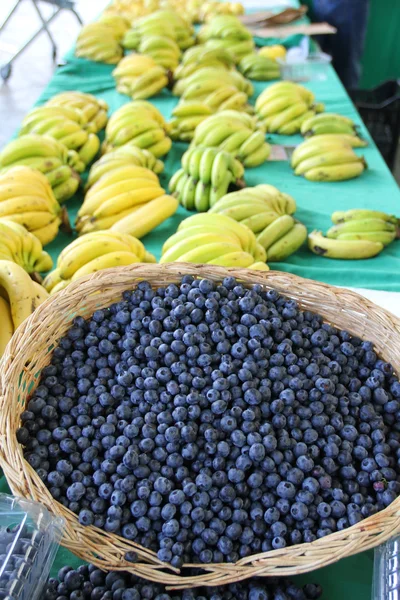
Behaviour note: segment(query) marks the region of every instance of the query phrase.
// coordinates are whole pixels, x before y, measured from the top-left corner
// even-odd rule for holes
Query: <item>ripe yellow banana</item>
[[[0,358],[1,358],[8,343],[12,337],[14,332],[14,326],[11,313],[11,308],[8,300],[4,298],[0,295],[0,318],[1,322],[0,333]]]
[[[392,223],[397,226],[399,220],[394,215],[390,215],[386,213],[379,211],[367,209],[351,209],[347,211],[337,211],[332,214],[331,218],[333,223],[336,224],[343,223],[348,221],[364,219],[368,219],[372,218],[379,219]]]
[[[396,225],[383,219],[373,218],[365,218],[363,219],[352,220],[335,225],[328,230],[327,237],[337,237],[337,235],[343,233],[377,231],[381,231],[396,232]]]
[[[355,161],[344,164],[331,166],[324,166],[311,169],[304,174],[305,178],[309,180],[318,182],[341,181],[357,177],[362,174],[362,173],[366,167],[365,161],[361,160]]]
[[[382,243],[365,240],[348,240],[332,239],[324,237],[320,231],[314,231],[308,235],[308,248],[314,253],[320,256],[337,259],[343,259],[352,260],[365,259],[373,257],[380,253],[384,247]]]
[[[268,271],[270,270],[268,265],[264,262],[259,261],[250,265],[248,268],[252,270],[264,271]]]
[[[38,239],[43,246],[45,246],[55,239],[58,233],[61,222],[60,218],[56,217],[49,223],[43,227],[32,230],[33,235]]]
[[[336,236],[335,239],[342,240],[368,240],[374,242],[379,242],[386,246],[393,242],[396,238],[396,232],[384,231],[377,231],[356,232],[346,233],[341,233]]]
[[[10,261],[0,260],[0,295],[5,294],[10,306],[12,321],[15,329],[32,313],[32,303],[33,289],[30,277],[20,266]]]
[[[241,242],[241,246],[243,250],[252,254],[255,252],[257,242],[254,233],[246,227],[227,216],[216,214],[201,213],[190,217],[189,217],[179,224],[178,231],[198,225],[211,226],[216,225],[220,227],[220,231],[230,231],[237,235]]]
[[[178,262],[199,263],[204,263],[205,264],[225,254],[238,251],[237,245],[220,241],[199,246],[181,256]]]
[[[295,169],[295,175],[303,175],[308,171],[315,168],[320,167],[339,165],[360,161],[362,162],[362,158],[357,156],[351,148],[341,148],[330,151],[322,152],[308,159],[301,161]]]
[[[118,221],[111,227],[111,231],[117,231],[132,235],[139,239],[154,229],[175,213],[179,204],[176,198],[168,195],[163,195],[145,204],[139,209]]]
[[[209,261],[208,260],[208,264],[223,266],[228,267],[244,267],[242,268],[249,267],[254,263],[254,258],[251,254],[241,251],[236,251],[225,254]]]
[[[33,293],[33,303],[34,309],[41,305],[44,301],[48,299],[49,295],[49,294],[43,286],[38,283],[34,281],[32,281]]]
[[[70,281],[75,281],[83,276],[91,274],[101,270],[116,267],[127,266],[131,264],[140,262],[139,258],[134,253],[121,251],[110,252],[110,253],[98,256],[85,264],[75,272]]]

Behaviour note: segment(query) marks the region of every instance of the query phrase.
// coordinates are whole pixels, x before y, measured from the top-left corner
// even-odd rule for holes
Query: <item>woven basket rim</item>
[[[222,585],[256,576],[289,576],[310,571],[330,564],[342,558],[371,548],[382,543],[400,531],[400,497],[385,509],[346,529],[308,543],[304,543],[243,558],[236,563],[187,564],[180,571],[160,561],[155,553],[135,543],[92,526],[86,527],[80,525],[77,516],[52,498],[49,491],[36,473],[23,457],[22,446],[17,442],[15,434],[27,392],[19,389],[20,374],[27,378],[29,384],[37,385],[38,377],[34,370],[41,356],[39,342],[43,336],[55,336],[50,346],[69,328],[71,320],[88,304],[106,306],[119,300],[123,290],[133,287],[138,281],[147,279],[156,287],[177,281],[184,275],[209,278],[219,281],[225,276],[234,276],[246,286],[258,283],[297,300],[304,310],[312,310],[334,324],[329,315],[335,308],[338,314],[350,318],[350,326],[344,328],[361,337],[356,330],[365,326],[378,328],[375,345],[380,345],[380,355],[390,352],[391,342],[396,342],[400,348],[400,319],[355,292],[285,273],[273,271],[265,272],[180,263],[160,264],[138,264],[101,271],[83,278],[51,297],[20,326],[7,347],[0,364],[0,460],[0,465],[14,494],[42,502],[54,515],[63,517],[67,523],[61,544],[83,559],[105,570],[125,570],[146,579],[165,584],[171,589],[182,589],[192,587]],[[136,551],[141,562],[131,563],[122,558],[128,550]],[[201,575],[185,576],[185,567],[195,567],[202,570]],[[74,315],[64,319],[65,309],[77,311]],[[400,373],[400,354],[396,356],[397,366],[396,372]],[[313,297],[324,306],[314,307]],[[56,325],[61,318],[62,326],[58,332]],[[48,359],[50,354],[48,345],[44,350]],[[86,317],[96,309],[91,307]],[[357,322],[356,316],[365,318]]]

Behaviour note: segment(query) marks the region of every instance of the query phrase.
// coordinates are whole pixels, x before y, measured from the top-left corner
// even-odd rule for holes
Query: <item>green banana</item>
[[[205,184],[211,184],[211,175],[213,163],[216,156],[218,152],[216,148],[206,148],[203,152],[200,162],[200,177],[201,181]]]
[[[294,227],[295,222],[292,216],[287,215],[283,215],[274,221],[259,234],[258,234],[256,238],[258,243],[262,245],[267,251],[267,257],[269,247],[271,246]]]
[[[206,212],[209,207],[209,202],[211,186],[209,185],[205,185],[202,181],[198,181],[196,186],[195,197],[194,203],[195,201],[195,207],[198,212]]]
[[[307,228],[301,223],[295,223],[294,227],[268,248],[267,253],[267,260],[270,262],[280,262],[284,260],[299,249],[303,244],[307,238]]]

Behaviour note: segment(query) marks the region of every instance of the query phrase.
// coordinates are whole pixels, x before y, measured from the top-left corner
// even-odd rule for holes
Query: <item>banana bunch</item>
[[[190,101],[188,102],[181,102],[172,110],[172,118],[169,124],[171,140],[177,140],[185,142],[189,142],[193,139],[197,126],[214,113],[209,106],[203,102]]]
[[[6,346],[10,340],[18,326],[41,304],[46,300],[49,295],[43,287],[31,279],[24,269],[17,264],[8,260],[0,260],[0,320],[1,324],[0,331],[0,358],[3,354]]]
[[[268,262],[279,262],[283,261],[298,250],[307,239],[307,231],[306,227],[291,216],[286,214],[279,217],[263,229],[263,231],[257,234],[257,241],[266,251]]]
[[[168,78],[165,69],[157,63],[151,56],[147,56],[140,54],[132,54],[122,59],[112,73],[117,83],[116,88],[118,92],[130,96],[134,99],[146,99],[159,93],[168,83]]]
[[[129,215],[143,205],[164,195],[166,191],[161,188],[157,175],[148,169],[130,164],[115,169],[104,174],[99,179],[86,193],[83,203],[79,209],[76,225],[77,231],[82,234],[97,230],[108,229],[118,221]]]
[[[243,5],[239,2],[223,2],[208,0],[208,1],[200,3],[198,18],[199,22],[205,22],[213,18],[217,15],[235,15],[235,16],[244,14],[245,9]]]
[[[145,149],[152,153],[157,158],[158,158],[168,153],[172,144],[171,139],[167,136],[168,126],[160,112],[150,103],[143,100],[137,100],[124,105],[111,116],[106,127],[106,136],[102,151],[107,152],[121,146],[129,145]]]
[[[16,166],[0,175],[0,217],[5,218],[25,227],[29,232],[33,233],[43,246],[51,242],[57,235],[62,219],[62,211],[45,176],[37,170],[22,166]]]
[[[332,239],[345,240],[365,240],[375,242],[379,242],[386,246],[393,242],[398,236],[399,231],[398,227],[399,223],[395,216],[379,211],[364,209],[352,209],[344,212],[338,211],[333,213],[331,219],[334,224],[327,232],[327,237]]]
[[[198,39],[202,44],[210,39],[222,39],[245,40],[252,39],[252,33],[250,32],[236,15],[222,14],[213,16],[204,26],[203,24],[198,33]]]
[[[165,9],[157,10],[151,14],[142,17],[134,21],[132,29],[127,32],[122,42],[123,47],[130,50],[137,49],[142,39],[148,36],[160,36],[167,37],[175,41],[181,50],[185,50],[195,44],[194,30],[192,26],[179,14],[174,9]]]
[[[232,56],[227,50],[221,49],[216,49],[208,48],[204,45],[197,45],[186,50],[183,55],[181,63],[174,71],[174,80],[187,78],[200,68],[207,67],[211,67],[228,70],[234,69],[234,62]]]
[[[73,108],[64,106],[45,106],[32,109],[22,121],[22,126],[19,133],[20,136],[31,134],[45,135],[53,138],[65,145],[68,149],[76,151],[79,157],[76,161],[75,168],[78,172],[83,172],[88,164],[92,162],[100,148],[100,141],[97,135],[93,133],[89,133],[83,126],[83,116],[81,112]]]
[[[107,24],[99,22],[95,22],[83,26],[79,34],[76,44],[75,55],[78,57],[84,58],[98,62],[103,62],[107,64],[117,64],[123,55],[123,51],[113,27]]]
[[[46,104],[46,106],[62,106],[71,108],[80,112],[82,116],[82,126],[90,133],[96,133],[102,130],[106,126],[108,118],[107,116],[108,104],[104,101],[95,97],[94,95],[77,91],[68,91],[53,96]]]
[[[257,99],[255,105],[256,114],[265,125],[267,131],[271,133],[277,133],[287,135],[292,135],[299,132],[303,121],[313,116],[317,110],[314,104],[314,94],[304,87],[295,83],[287,81],[283,81],[271,85],[264,90]]]
[[[245,113],[241,113],[236,111],[229,110],[220,112],[207,118],[196,127],[193,142],[194,146],[216,147],[235,156],[246,167],[255,167],[265,162],[269,156],[271,149],[269,144],[265,142],[265,134],[261,125],[261,130],[255,118]]]
[[[308,247],[314,254],[328,258],[354,260],[371,258],[379,254],[384,249],[384,244],[379,241],[372,241],[365,239],[341,239],[325,237],[321,231],[314,230],[308,237]]]
[[[211,38],[205,43],[206,47],[218,50],[227,50],[232,56],[235,64],[238,64],[243,57],[250,53],[254,51],[254,43],[253,38],[244,40],[236,40],[228,38],[220,39]]]
[[[229,153],[220,150],[216,148],[197,146],[189,149],[182,157],[182,168],[175,173],[169,182],[169,190],[187,210],[196,210],[200,212],[205,212],[217,202],[220,198],[226,194],[230,185],[239,187],[242,183],[241,179],[244,172],[243,165]]]
[[[297,221],[291,216],[296,211],[296,204],[293,198],[287,194],[281,192],[272,185],[263,184],[252,188],[245,188],[236,192],[228,193],[219,200],[210,208],[209,213],[227,216],[244,225],[256,234],[256,241],[265,249],[268,262],[280,262],[298,250],[307,238],[307,231],[304,225]]]
[[[226,15],[222,14],[214,17],[198,31],[198,38],[201,43],[206,43],[206,46],[215,49],[224,49],[231,53],[233,60],[237,63],[246,55],[254,51],[254,43],[252,34],[241,22],[235,15]]]
[[[97,231],[82,236],[75,240],[63,249],[57,260],[57,267],[43,280],[43,285],[47,291],[51,295],[65,288],[70,282],[98,271],[114,267],[127,266],[134,263],[145,262],[156,262],[155,257],[146,251],[142,243],[134,237],[126,234],[108,231]]]
[[[0,260],[12,261],[20,266],[28,273],[36,273],[48,271],[52,268],[53,262],[49,254],[44,250],[40,241],[31,233],[20,224],[6,218],[0,218]]]
[[[263,184],[253,187],[244,188],[238,191],[229,193],[218,200],[208,212],[212,214],[220,214],[230,217],[251,229],[255,234],[259,234],[272,223],[280,217],[286,215],[292,215],[296,209],[296,205],[295,201],[291,196],[280,191],[272,185]]]
[[[93,164],[89,172],[86,187],[86,191],[98,181],[102,176],[107,174],[114,170],[124,166],[137,166],[149,169],[158,175],[164,170],[164,163],[147,150],[143,150],[135,146],[123,146],[105,154]]]
[[[178,262],[199,263],[210,264],[229,267],[247,267],[262,270],[268,270],[268,266],[265,264],[266,254],[264,249],[257,242],[254,234],[251,230],[227,216],[216,214],[198,214],[190,217],[181,222],[176,233],[166,240],[163,246],[160,263]]]
[[[219,91],[222,85],[230,86],[240,92],[242,92],[248,97],[252,95],[254,91],[252,84],[237,71],[221,69],[217,67],[201,67],[189,76],[178,80],[175,84],[172,91],[174,95],[179,96],[186,100],[201,100],[207,98],[213,92]]]
[[[116,15],[121,16],[125,19],[130,23],[139,18],[150,13],[150,7],[142,0],[136,0],[133,3],[132,0],[113,0],[105,9],[103,13],[105,15]]]
[[[129,214],[114,223],[110,229],[110,231],[128,234],[140,239],[146,235],[176,213],[179,203],[175,197],[168,195],[164,195],[143,204],[137,206],[136,209]]]
[[[45,174],[56,198],[60,202],[66,201],[73,196],[79,187],[80,179],[73,166],[79,165],[80,160],[78,154],[73,150],[69,150],[61,143],[51,137],[34,134],[28,134],[13,140],[7,144],[0,154],[0,173],[4,172],[16,165],[28,166]]]
[[[329,134],[341,134],[357,136],[357,127],[352,119],[343,116],[335,113],[324,113],[315,115],[303,121],[300,129],[303,136],[308,137],[316,135]]]
[[[138,48],[138,53],[149,56],[154,60],[156,64],[168,70],[173,70],[178,66],[181,55],[181,51],[179,46],[176,41],[163,35],[150,35],[141,38]]]
[[[298,146],[296,148],[292,155],[291,164],[296,175],[303,175],[307,180],[320,182],[341,181],[357,177],[367,168],[367,164],[364,158],[357,155],[353,150],[353,148],[344,141],[341,135],[334,136],[326,140],[324,135],[310,138]]]
[[[256,53],[250,53],[242,58],[239,63],[238,66],[239,71],[247,78],[260,81],[268,81],[276,79],[280,79],[280,71],[278,63],[274,60]]]
[[[112,29],[115,39],[120,42],[123,38],[125,34],[128,30],[130,26],[130,20],[127,19],[122,15],[106,13],[103,13],[99,18],[97,22],[104,24],[108,26]]]
[[[230,110],[252,114],[254,113],[254,108],[248,104],[248,92],[240,91],[233,85],[224,84],[209,93],[209,94],[202,97],[202,102],[211,108],[215,112]],[[186,101],[184,97],[182,101]]]

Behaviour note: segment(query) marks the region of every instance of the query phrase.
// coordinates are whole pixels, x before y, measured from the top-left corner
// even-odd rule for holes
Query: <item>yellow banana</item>
[[[251,254],[241,251],[231,252],[218,257],[207,262],[209,264],[222,266],[229,267],[248,267],[254,263],[254,258]]]
[[[374,257],[382,251],[384,247],[382,243],[365,240],[346,240],[332,239],[324,237],[320,231],[313,231],[308,237],[308,248],[314,253],[320,256],[331,258],[353,260],[364,259]]]
[[[1,322],[0,333],[0,359],[4,353],[5,348],[12,337],[14,332],[14,326],[11,313],[11,308],[9,302],[4,298],[0,294],[0,318]]]
[[[48,299],[49,295],[49,294],[43,286],[36,282],[32,281],[33,293],[33,305],[34,309],[41,305],[44,301]]]
[[[248,267],[249,269],[253,270],[264,271],[268,271],[270,270],[268,265],[264,262],[260,261],[256,262],[255,262]]]
[[[351,148],[342,148],[331,151],[323,152],[308,159],[301,161],[295,170],[295,175],[303,175],[308,171],[317,167],[321,167],[346,164],[352,162],[363,161],[362,157],[358,157]]]
[[[32,230],[32,232],[37,239],[41,242],[42,246],[45,246],[55,239],[58,233],[60,224],[61,224],[61,220],[56,216],[50,223],[43,227]]]
[[[364,171],[366,163],[362,160],[355,161],[344,164],[331,166],[324,166],[311,169],[304,174],[305,178],[309,180],[318,182],[341,181],[357,177]]]
[[[81,277],[91,274],[104,269],[130,265],[131,264],[140,262],[139,258],[134,253],[117,251],[111,253],[99,256],[88,262],[75,272],[71,280],[75,281]]]
[[[151,231],[175,213],[179,204],[176,198],[168,195],[163,195],[143,205],[140,209],[118,221],[111,227],[111,231],[117,231],[132,235],[139,239]]]
[[[15,329],[32,313],[32,303],[33,289],[30,277],[23,268],[13,262],[0,260],[0,290],[3,289],[10,306],[13,325]]]
[[[394,215],[390,215],[386,213],[379,211],[367,209],[351,209],[347,211],[337,211],[332,214],[331,218],[333,223],[337,224],[353,220],[357,220],[367,218],[372,218],[381,219],[387,221],[396,225],[398,224],[398,219]]]
[[[47,292],[50,293],[56,285],[62,281],[63,281],[60,275],[60,271],[58,267],[52,271],[44,278],[43,283],[42,285]]]
[[[66,288],[70,282],[72,280],[61,280],[60,282],[55,285],[52,289],[50,293],[50,295],[53,295],[58,292]]]

